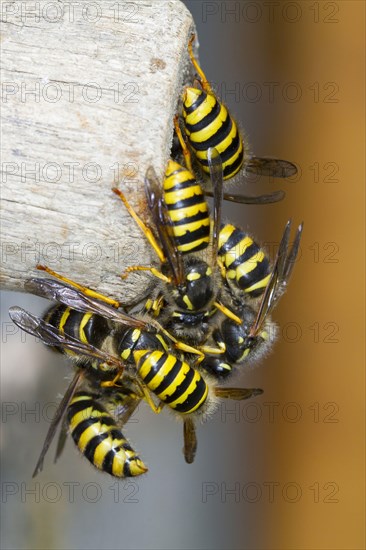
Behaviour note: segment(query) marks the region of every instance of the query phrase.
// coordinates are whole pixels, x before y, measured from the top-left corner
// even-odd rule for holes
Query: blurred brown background
[[[264,182],[247,186],[248,194],[283,187],[288,193],[284,202],[269,207],[225,205],[225,217],[251,231],[262,243],[277,243],[287,218],[306,222],[300,256],[288,291],[275,312],[281,335],[270,358],[238,380],[236,385],[261,386],[266,393],[255,401],[237,406],[226,404],[199,431],[199,448],[195,465],[186,465],[181,454],[181,428],[166,414],[156,417],[143,407],[125,431],[148,464],[150,473],[141,480],[118,483],[94,472],[69,444],[57,467],[49,455],[44,472],[35,480],[29,479],[39,453],[57,395],[65,386],[66,366],[29,337],[22,346],[20,333],[13,334],[7,315],[8,306],[18,304],[37,312],[44,311],[44,302],[23,295],[3,294],[2,399],[4,427],[2,437],[2,548],[148,548],[349,549],[364,548],[364,212],[364,111],[364,3],[360,2],[195,2],[185,2],[195,18],[200,42],[200,60],[205,71],[248,134],[254,153],[296,161],[302,174],[295,182]]]

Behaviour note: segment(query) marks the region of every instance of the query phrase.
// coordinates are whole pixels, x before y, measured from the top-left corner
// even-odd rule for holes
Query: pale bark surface
[[[123,282],[118,275],[128,266],[156,264],[156,257],[120,201],[110,190],[114,186],[121,188],[144,219],[147,215],[142,179],[150,163],[162,177],[169,154],[173,132],[173,119],[184,83],[190,80],[192,72],[187,53],[187,42],[193,27],[191,15],[180,1],[135,1],[131,3],[116,4],[105,2],[90,4],[86,12],[78,2],[72,11],[62,3],[58,13],[45,2],[33,3],[26,13],[23,2],[10,4],[3,16],[2,43],[2,184],[1,211],[2,251],[1,283],[3,288],[21,291],[26,278],[40,274],[35,268],[37,263],[45,264],[68,277],[127,303],[148,290],[149,275],[139,273]]]

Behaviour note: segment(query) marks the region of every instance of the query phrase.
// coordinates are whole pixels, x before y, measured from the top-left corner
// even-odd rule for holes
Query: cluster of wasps
[[[283,160],[251,157],[235,121],[213,92],[192,51],[193,35],[187,48],[198,77],[193,87],[185,88],[182,99],[182,115],[175,118],[175,130],[182,149],[185,166],[169,160],[163,185],[151,165],[146,172],[145,187],[148,206],[154,227],[148,225],[136,214],[121,190],[113,188],[158,255],[160,266],[130,266],[122,276],[147,270],[159,281],[154,296],[133,309],[123,308],[121,303],[63,277],[44,266],[37,266],[53,278],[33,278],[27,281],[26,290],[56,302],[41,319],[18,307],[11,307],[10,315],[14,323],[46,344],[68,356],[74,364],[74,375],[51,424],[33,475],[42,470],[44,458],[57,429],[62,424],[55,458],[61,454],[68,431],[83,455],[97,468],[117,477],[137,476],[146,472],[147,467],[122,433],[122,428],[143,399],[156,414],[166,407],[183,420],[185,462],[193,463],[197,446],[195,419],[210,413],[221,399],[242,400],[262,394],[261,389],[228,387],[222,383],[265,354],[271,346],[276,330],[270,313],[286,289],[298,252],[303,224],[298,227],[291,247],[289,243],[291,221],[286,224],[275,259],[272,263],[265,250],[244,230],[229,223],[220,223],[223,199],[237,202],[263,204],[279,200],[283,196],[280,192],[255,197],[223,193],[224,182],[248,172],[286,178],[296,172],[295,164]],[[206,199],[207,194],[214,198],[211,217]]]

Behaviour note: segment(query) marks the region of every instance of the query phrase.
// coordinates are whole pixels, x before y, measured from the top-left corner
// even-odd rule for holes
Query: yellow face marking
[[[238,339],[238,343],[241,344],[245,341],[244,340],[243,337],[239,337]]]
[[[250,349],[248,348],[243,352],[242,357],[242,359],[245,359],[248,355],[250,353]]]
[[[212,274],[212,269],[211,267],[207,267],[206,271],[205,275],[206,273],[206,276],[211,276]]]

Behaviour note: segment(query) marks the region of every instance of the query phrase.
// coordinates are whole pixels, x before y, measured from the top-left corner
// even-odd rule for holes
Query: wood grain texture
[[[40,274],[34,267],[40,262],[75,280],[128,303],[147,291],[152,278],[144,274],[131,275],[125,283],[118,276],[129,265],[149,265],[156,257],[120,201],[110,190],[114,186],[121,188],[142,217],[147,217],[142,177],[150,163],[162,177],[169,154],[173,132],[173,121],[183,84],[192,79],[192,72],[187,53],[187,42],[193,27],[191,15],[180,1],[148,1],[136,0],[131,3],[91,3],[86,11],[80,2],[71,10],[71,4],[63,4],[38,2],[31,5],[24,2],[8,3],[3,18],[2,42],[3,62],[2,196],[1,203],[2,258],[1,283],[3,288],[21,291],[26,278]]]

